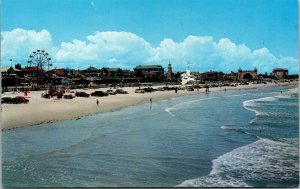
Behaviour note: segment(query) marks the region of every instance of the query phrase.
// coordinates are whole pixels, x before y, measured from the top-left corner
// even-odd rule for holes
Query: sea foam
[[[270,180],[283,181],[299,177],[299,153],[298,146],[299,144],[298,139],[292,139],[286,138],[276,141],[261,138],[255,142],[245,146],[237,148],[217,158],[212,161],[213,164],[212,169],[209,175],[195,179],[187,180],[178,185],[180,187],[250,187],[245,181],[258,180]]]

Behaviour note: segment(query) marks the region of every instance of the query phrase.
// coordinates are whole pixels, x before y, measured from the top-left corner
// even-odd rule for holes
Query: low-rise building
[[[142,80],[147,81],[164,81],[165,76],[164,73],[164,68],[160,65],[138,65],[140,66],[136,66],[136,68],[134,68],[135,77],[141,78]]]
[[[201,80],[204,81],[222,81],[223,79],[224,74],[223,72],[209,71],[210,72],[206,72],[202,73]]]
[[[273,68],[272,75],[274,76],[278,79],[284,79],[288,77],[288,69],[282,68],[275,68],[274,70]]]

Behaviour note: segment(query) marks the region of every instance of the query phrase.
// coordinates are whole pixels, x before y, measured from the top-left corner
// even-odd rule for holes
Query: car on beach
[[[108,96],[108,93],[101,91],[96,91],[92,93],[91,92],[91,96],[95,96],[99,97]]]
[[[146,92],[142,89],[135,89],[135,93],[143,93]]]
[[[128,94],[128,92],[122,89],[118,89],[116,90],[117,94]]]
[[[1,99],[1,103],[13,104],[28,103],[29,101],[29,100],[22,96],[15,96],[17,97],[12,98],[14,97],[4,97]]]
[[[13,103],[13,98],[11,97],[3,97],[2,96],[1,101],[2,104],[7,103],[8,104]]]
[[[109,88],[106,92],[107,94],[112,95],[116,95],[117,93],[117,92],[110,89]]]
[[[24,103],[28,103],[29,101],[29,100],[22,96],[15,96],[17,97],[13,98],[13,103],[15,104]]]
[[[64,98],[67,99],[72,99],[76,97],[71,94],[68,95],[64,95]]]
[[[157,91],[163,91],[166,90],[162,87],[159,87],[158,86]]]
[[[57,96],[59,98],[61,98],[62,97],[64,93],[61,91],[51,90],[47,93],[52,97]]]
[[[187,89],[187,91],[194,91],[194,87],[192,86],[188,86]]]
[[[50,97],[51,96],[47,93],[42,93],[41,96],[42,98],[46,98],[49,99]]]
[[[143,88],[144,92],[151,92],[149,93],[154,92],[154,89],[150,87],[146,88]]]
[[[90,97],[90,96],[91,95],[85,92],[77,92],[76,91],[75,96],[80,97],[87,97],[85,98]]]

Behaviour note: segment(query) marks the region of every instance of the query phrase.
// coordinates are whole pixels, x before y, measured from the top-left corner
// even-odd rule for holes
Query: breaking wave
[[[298,139],[283,138],[276,141],[268,139],[260,139],[255,142],[245,146],[237,148],[217,158],[212,161],[213,164],[212,169],[209,175],[195,179],[185,181],[177,186],[184,187],[249,187],[251,182],[259,180],[264,181],[271,181],[267,186],[272,186],[272,181],[283,182],[299,177],[299,148],[298,150],[299,143]]]

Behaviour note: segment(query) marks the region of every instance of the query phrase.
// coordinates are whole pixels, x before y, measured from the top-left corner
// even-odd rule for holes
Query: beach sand
[[[92,97],[86,98],[82,97],[78,97],[71,99],[65,99],[63,98],[59,100],[55,97],[49,99],[41,98],[41,94],[46,91],[32,91],[28,94],[29,104],[1,104],[1,124],[2,130],[6,130],[14,128],[53,122],[61,120],[74,119],[78,119],[82,116],[92,115],[93,114],[117,110],[131,105],[135,105],[141,103],[150,103],[150,98],[152,98],[153,102],[160,100],[184,95],[202,93],[206,93],[204,88],[194,91],[178,90],[178,94],[173,91],[157,91],[150,93],[136,93],[134,92],[137,87],[124,87],[123,89],[129,92],[129,94],[123,94],[111,95],[104,97]],[[258,84],[240,85],[236,87],[220,87],[210,88],[210,92],[223,90],[231,90],[256,88],[287,85],[289,83],[269,83],[267,84]],[[22,92],[18,93],[8,92],[3,95],[11,97],[24,96]],[[84,91],[90,94],[96,90],[106,91],[109,88],[100,88],[102,89],[74,90],[72,91]],[[298,82],[290,83],[298,86]],[[99,105],[95,102],[99,99]]]

